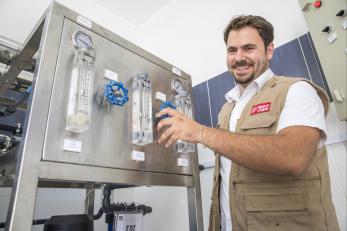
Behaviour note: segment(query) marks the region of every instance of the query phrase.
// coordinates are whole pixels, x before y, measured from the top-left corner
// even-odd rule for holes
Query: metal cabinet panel
[[[46,160],[86,165],[110,167],[158,172],[185,174],[192,174],[191,165],[187,167],[181,167],[177,165],[177,158],[182,157],[188,159],[191,164],[190,154],[177,153],[175,147],[166,148],[162,145],[154,143],[143,146],[131,144],[132,126],[132,78],[141,73],[147,73],[151,81],[152,87],[153,114],[159,111],[161,100],[155,98],[156,92],[164,93],[168,101],[173,101],[175,93],[171,88],[171,81],[179,77],[154,63],[119,45],[87,29],[68,19],[65,19],[60,44],[57,64],[55,72],[47,126],[43,154],[43,159]],[[93,93],[92,116],[90,129],[80,134],[72,133],[65,130],[67,109],[73,59],[75,49],[71,39],[75,31],[82,31],[91,37],[94,44],[95,56],[95,71]],[[96,100],[96,95],[110,80],[103,78],[104,69],[110,70],[118,74],[118,82],[122,82],[129,91],[129,101],[123,106],[110,106],[100,105]],[[81,143],[81,152],[74,152],[63,150],[64,139],[74,140]],[[135,161],[130,158],[133,150],[145,152],[145,161]],[[153,121],[154,141],[159,137],[156,128],[157,121]],[[183,83],[187,89],[186,80],[180,78]]]

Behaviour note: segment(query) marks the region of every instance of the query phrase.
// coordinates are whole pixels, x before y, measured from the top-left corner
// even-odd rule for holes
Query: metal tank
[[[33,31],[22,52],[38,50],[35,73],[24,126],[23,136],[20,145],[16,172],[8,214],[6,230],[28,230],[32,222],[37,188],[40,182],[73,182],[85,185],[106,183],[110,183],[139,186],[147,185],[168,186],[187,187],[189,219],[190,230],[203,230],[201,199],[197,153],[195,145],[180,141],[170,149],[156,143],[159,135],[156,129],[158,121],[155,115],[163,106],[171,105],[189,116],[194,117],[191,80],[189,75],[73,11],[57,3],[53,2]],[[13,81],[18,71],[12,70],[5,74],[1,81],[7,83]],[[25,57],[30,60],[35,52]],[[2,92],[7,85],[2,83]],[[22,66],[13,64],[18,70]]]

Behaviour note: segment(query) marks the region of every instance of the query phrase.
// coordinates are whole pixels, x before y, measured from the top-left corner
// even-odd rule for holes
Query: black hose
[[[147,214],[152,212],[152,208],[148,206],[142,205],[137,205],[134,203],[129,204],[123,203],[118,203],[116,204],[111,202],[110,198],[112,190],[120,188],[134,187],[133,186],[125,185],[108,184],[104,186],[103,192],[102,207],[101,207],[96,215],[93,215],[93,220],[98,220],[103,214],[104,213],[109,214],[107,213],[122,212],[129,212],[127,213],[136,212],[142,212],[143,215]]]
[[[97,220],[101,218],[103,214],[104,213],[103,208],[100,208],[97,214],[93,216],[93,220]]]

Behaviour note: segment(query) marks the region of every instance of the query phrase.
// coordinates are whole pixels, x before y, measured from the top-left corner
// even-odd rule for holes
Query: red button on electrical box
[[[322,4],[322,3],[323,2],[318,0],[314,2],[314,6],[317,8],[320,8]]]

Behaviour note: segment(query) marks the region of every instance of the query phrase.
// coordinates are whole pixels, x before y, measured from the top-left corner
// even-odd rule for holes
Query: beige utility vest
[[[339,231],[335,210],[332,201],[326,148],[322,147],[317,152],[306,170],[301,176],[297,177],[282,175],[281,176],[261,173],[254,171],[233,163],[231,169],[229,194],[233,231],[325,231]],[[252,97],[245,107],[235,129],[237,133],[257,135],[275,135],[280,113],[283,108],[289,87],[297,81],[307,81],[315,88],[323,103],[326,113],[328,109],[329,101],[323,90],[314,84],[302,78],[291,78],[274,76],[256,95]],[[220,230],[220,206],[219,201],[220,173],[220,155],[216,153],[216,157],[209,230],[214,231]],[[234,104],[226,102],[221,110],[218,124],[218,128],[229,130],[229,120]],[[264,104],[272,104],[269,111],[251,115],[251,111],[254,105]]]

